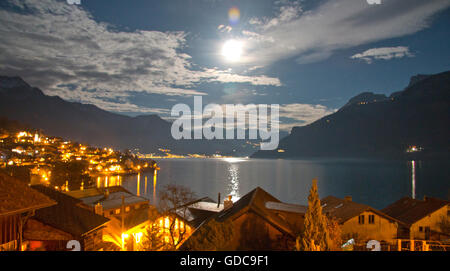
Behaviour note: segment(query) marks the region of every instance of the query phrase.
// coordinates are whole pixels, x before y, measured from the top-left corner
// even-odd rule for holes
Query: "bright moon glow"
[[[243,46],[242,42],[235,40],[228,40],[223,46],[222,50],[222,54],[225,58],[226,60],[234,62],[239,61],[241,57],[242,53]]]

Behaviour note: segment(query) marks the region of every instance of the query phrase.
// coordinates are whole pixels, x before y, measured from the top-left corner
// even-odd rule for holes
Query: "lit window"
[[[128,205],[125,209],[125,212],[129,212],[130,211],[130,207]]]
[[[120,214],[120,209],[116,209],[115,212],[115,214]]]
[[[164,227],[167,229],[169,229],[170,226],[169,225],[170,223],[169,218],[166,217],[165,220],[164,225],[165,223]]]

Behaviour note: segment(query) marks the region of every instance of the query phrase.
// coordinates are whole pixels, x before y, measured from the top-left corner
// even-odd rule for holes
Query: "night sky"
[[[366,91],[388,94],[404,89],[412,75],[438,73],[450,69],[450,0],[382,0],[380,4],[368,4],[367,0],[312,0],[294,1],[244,0],[240,1],[218,0],[167,0],[163,1],[135,0],[81,0],[81,5],[70,4],[66,1],[46,0],[1,0],[0,5],[0,75],[20,76],[32,85],[41,88],[47,95],[57,95],[67,100],[94,104],[106,110],[129,115],[156,114],[168,119],[172,105],[179,103],[193,104],[193,95],[203,95],[203,103],[232,104],[280,104],[281,128],[288,129],[294,125],[304,125],[336,110],[347,102],[349,98]]]

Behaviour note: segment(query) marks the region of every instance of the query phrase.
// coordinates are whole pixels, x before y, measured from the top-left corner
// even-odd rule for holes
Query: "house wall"
[[[32,218],[28,220],[24,229],[24,240],[28,241],[29,246],[28,249],[33,250],[48,250],[65,250],[68,241],[76,239],[70,234],[45,224],[35,219]]]
[[[426,239],[425,227],[430,227],[430,230],[435,231],[441,232],[441,230],[439,226],[439,222],[440,222],[442,218],[449,220],[450,218],[448,215],[448,211],[450,210],[450,206],[445,206],[440,209],[434,212],[423,218],[411,225],[410,230],[410,238],[422,240]],[[420,231],[420,227],[422,227],[422,231]]]
[[[43,223],[34,219],[28,219],[24,232],[24,239],[29,241],[31,248],[35,250],[66,250],[67,242],[70,240],[75,240],[80,241],[81,249],[85,251],[95,251],[101,249],[103,233],[101,228],[91,232],[85,236],[81,237],[76,237],[68,233]]]
[[[103,229],[99,229],[97,230],[92,232],[85,236],[82,241],[83,241],[84,251],[97,251],[101,249],[103,240]]]
[[[18,229],[19,217],[18,215],[15,215],[11,216],[0,216],[0,245],[2,244],[6,244],[10,242],[18,239]]]
[[[50,226],[43,223],[35,219],[30,218],[27,222],[24,231],[24,238],[28,240],[72,240],[73,236],[70,234]]]
[[[364,241],[373,240],[382,241],[393,242],[397,235],[397,231],[398,227],[397,223],[391,221],[374,213],[375,212],[365,211],[359,215],[364,215],[364,224],[359,224],[359,216],[356,216],[348,220],[341,225],[342,233],[344,237],[349,236],[356,237],[358,241]],[[375,215],[374,224],[369,224],[369,215]]]
[[[229,249],[232,250],[282,250],[286,249],[286,242],[282,233],[278,229],[274,227],[261,217],[251,212],[247,212],[233,221],[233,229],[234,227],[233,237]]]
[[[148,203],[137,203],[135,204],[124,205],[124,209],[126,215],[134,210],[139,210],[139,209],[148,207]],[[122,207],[116,207],[118,208],[104,209],[103,210],[103,214],[100,214],[108,218],[115,216],[120,216],[122,211]],[[91,209],[92,211],[96,211],[92,208]]]

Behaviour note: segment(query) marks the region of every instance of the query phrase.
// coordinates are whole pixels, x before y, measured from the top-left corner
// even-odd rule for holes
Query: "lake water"
[[[342,198],[348,195],[352,196],[354,201],[366,204],[379,209],[405,196],[421,199],[426,195],[446,199],[450,197],[450,161],[431,162],[421,161],[410,161],[406,162],[396,161],[340,160],[277,160],[228,158],[230,159],[156,159],[160,169],[155,177],[152,172],[123,177],[121,182],[124,187],[132,192],[149,199],[151,203],[157,200],[159,190],[166,184],[179,184],[189,187],[199,197],[208,196],[215,200],[220,191],[222,199],[227,195],[232,195],[236,200],[258,186],[270,193],[281,201],[306,205],[312,179],[317,177],[320,198],[330,195]]]

